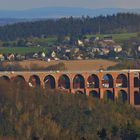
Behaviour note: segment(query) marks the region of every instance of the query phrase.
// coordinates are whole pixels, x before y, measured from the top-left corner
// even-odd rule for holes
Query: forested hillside
[[[120,12],[120,14],[109,16],[101,16],[93,18],[87,17],[75,18],[71,17],[69,18],[53,19],[49,19],[44,21],[28,22],[19,23],[2,27],[0,27],[0,40],[14,40],[18,38],[27,38],[32,36],[33,37],[50,36],[54,35],[56,36],[60,35],[63,36],[68,35],[72,37],[79,37],[86,34],[96,34],[100,32],[101,34],[110,33],[139,32],[140,30],[140,15],[136,14],[131,14],[127,13],[121,14]]]
[[[23,85],[0,82],[0,139],[3,139],[5,137],[9,137],[15,139],[21,140],[25,139],[30,140],[138,140],[140,137],[140,112],[127,104],[123,104],[120,99],[115,103],[110,100],[106,100],[106,98],[103,100],[94,99],[93,97],[88,97],[84,95],[62,94],[60,92],[41,89],[34,89],[22,86]]]

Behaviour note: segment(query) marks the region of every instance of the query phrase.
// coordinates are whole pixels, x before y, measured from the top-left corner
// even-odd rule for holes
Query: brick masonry
[[[29,82],[29,81],[32,76],[36,76],[40,82],[40,86],[45,87],[44,80],[46,76],[50,75],[54,78],[55,82],[55,90],[64,90],[68,92],[66,93],[73,93],[71,94],[80,93],[84,93],[88,96],[92,93],[90,92],[95,92],[100,95],[99,98],[103,100],[104,96],[106,93],[107,92],[111,93],[114,97],[114,101],[116,99],[118,99],[118,94],[121,90],[122,91],[127,94],[127,102],[131,104],[131,105],[135,105],[140,106],[140,70],[123,70],[121,71],[86,71],[88,72],[82,71],[71,71],[73,72],[63,71],[64,72],[56,71],[57,72],[52,71],[48,72],[49,71],[42,71],[44,72],[38,71],[34,72],[34,71],[29,72],[23,71],[25,72],[0,72],[0,77],[4,77],[4,76],[8,78],[12,81],[18,77],[22,77],[28,84]],[[59,80],[62,75],[63,75],[67,76],[67,80],[69,80],[69,88],[67,89],[60,89],[59,84],[60,86]],[[97,87],[89,87],[89,82],[88,80],[89,76],[93,75],[97,77],[99,82]],[[74,88],[74,80],[76,76],[80,76],[82,80],[79,82],[83,82],[84,86],[82,87],[78,87]],[[117,82],[121,79],[119,79],[117,78],[121,75],[123,77],[121,80],[123,81],[125,78],[126,86],[116,86],[120,84],[118,83]],[[109,79],[106,80],[104,79],[105,75],[109,75],[110,79],[111,82],[112,80],[112,86],[108,86],[111,83],[103,82],[108,80]],[[134,82],[134,78],[136,79]],[[98,81],[94,81],[95,83]],[[107,86],[103,86],[106,85],[108,85]]]

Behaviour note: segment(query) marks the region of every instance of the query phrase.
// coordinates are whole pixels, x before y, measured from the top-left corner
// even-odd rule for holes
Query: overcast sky
[[[27,9],[43,7],[76,7],[91,8],[95,9],[96,8],[129,8],[131,9],[136,8],[140,8],[140,0],[0,0],[0,10],[4,9],[9,10],[17,10],[22,9],[20,10]]]

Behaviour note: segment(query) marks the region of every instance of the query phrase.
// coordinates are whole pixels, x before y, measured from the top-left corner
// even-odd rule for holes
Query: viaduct
[[[115,100],[119,99],[123,102],[127,102],[132,105],[140,107],[140,70],[133,70],[111,71],[94,71],[90,70],[92,71],[38,71],[8,72],[0,72],[0,80],[5,80],[5,81],[18,83],[23,82],[27,83],[30,87],[34,87],[41,86],[47,89],[47,88],[52,89],[65,91],[65,93],[72,94],[85,94],[88,96],[94,96],[92,97],[101,99],[105,98],[109,100]]]

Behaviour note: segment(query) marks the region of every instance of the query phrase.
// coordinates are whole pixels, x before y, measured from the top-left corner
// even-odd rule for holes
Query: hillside
[[[34,89],[22,86],[18,84],[14,86],[12,84],[4,85],[7,83],[0,83],[0,109],[1,107],[0,114],[0,139],[4,140],[4,136],[10,140],[14,139],[25,140],[23,139],[34,140],[42,139],[47,140],[109,140],[138,140],[140,137],[140,111],[132,107],[127,104],[123,104],[120,100],[116,100],[115,104],[110,100],[105,98],[101,101],[93,97],[89,97],[82,95],[62,94],[55,91],[46,90],[40,89]]]

